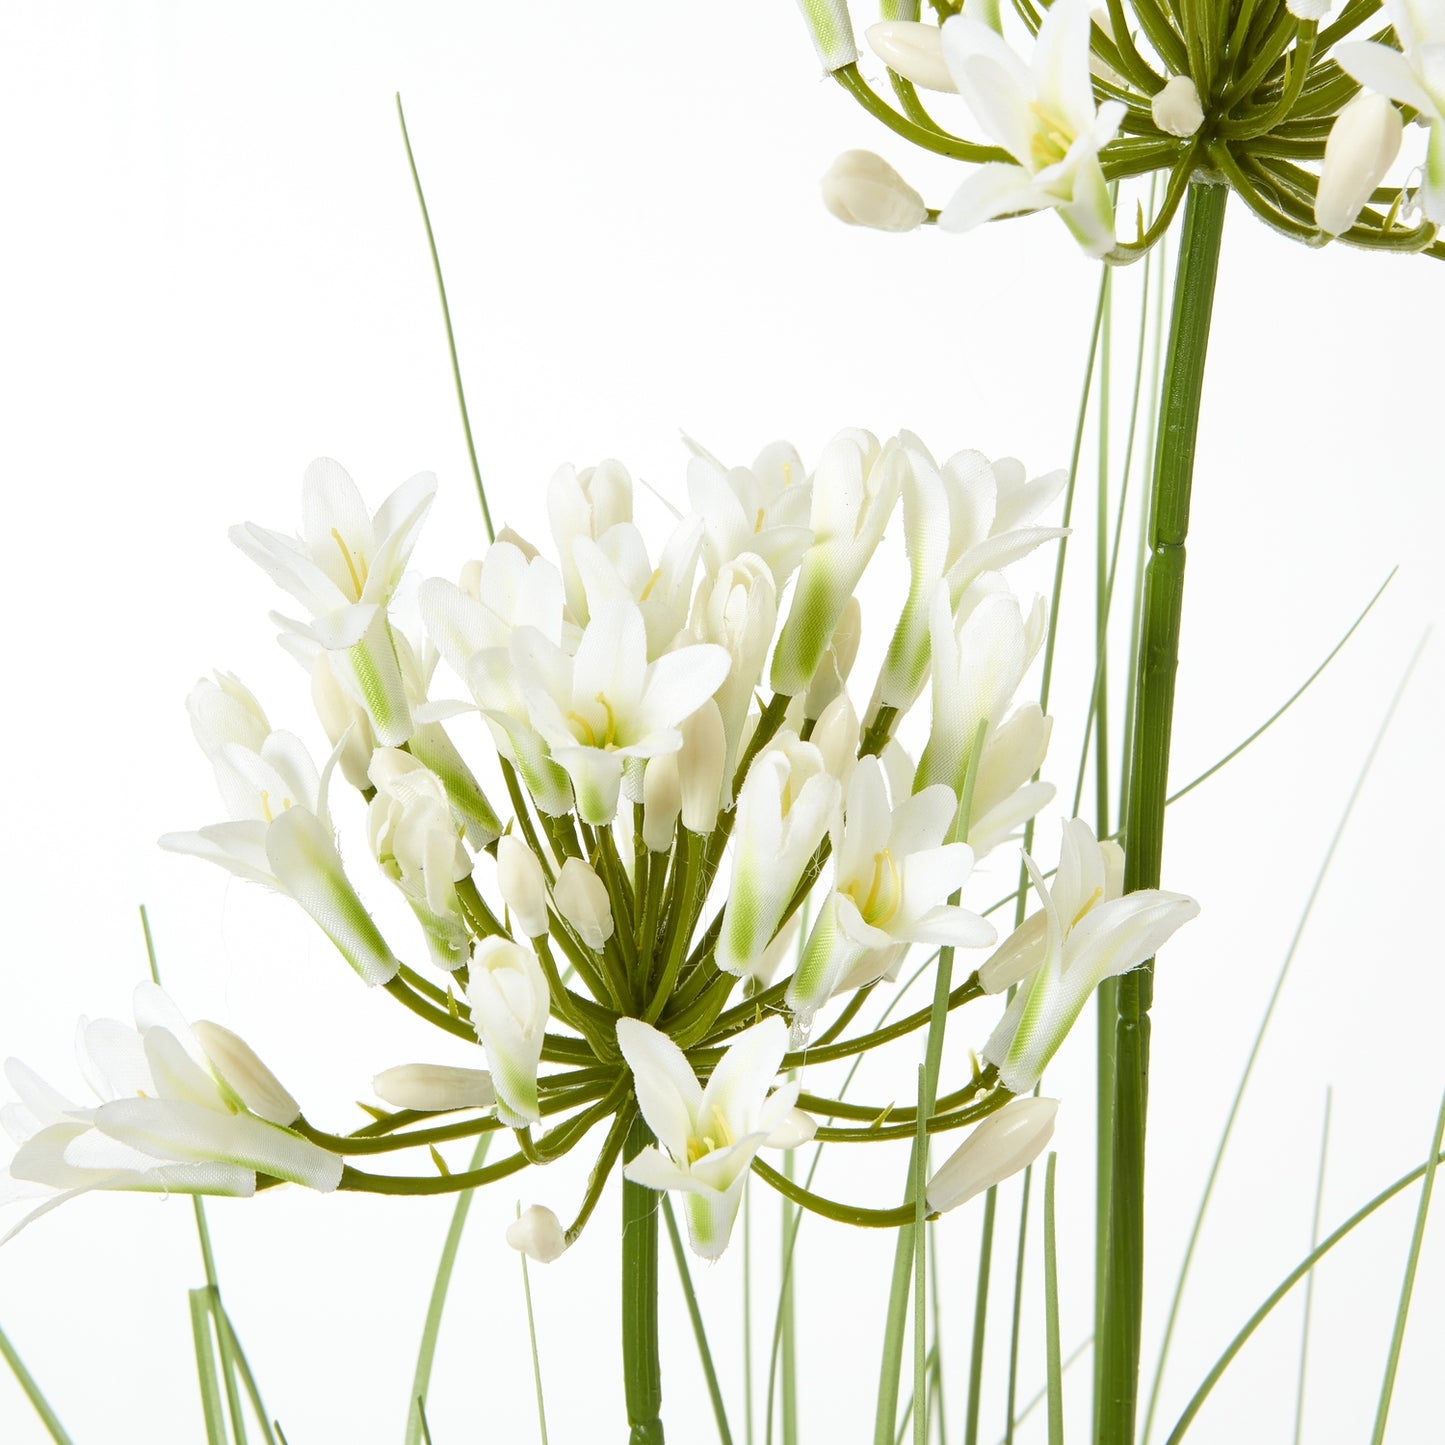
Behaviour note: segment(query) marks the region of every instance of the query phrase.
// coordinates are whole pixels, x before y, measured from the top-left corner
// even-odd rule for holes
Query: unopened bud
[[[550,1263],[564,1253],[567,1247],[565,1234],[555,1214],[545,1206],[532,1205],[507,1227],[505,1235],[508,1244],[528,1258],[540,1263]]]
[[[1196,85],[1189,76],[1178,75],[1171,78],[1151,100],[1151,113],[1155,124],[1167,134],[1182,138],[1192,136],[1199,129],[1204,117]]]
[[[872,152],[856,149],[844,152],[834,161],[822,178],[821,189],[825,206],[834,216],[848,224],[891,232],[906,232],[918,228],[926,219],[927,209],[922,198],[890,164]]]
[[[643,840],[650,851],[664,853],[670,849],[674,836],[676,822],[682,805],[679,775],[678,754],[674,752],[656,755],[647,760],[643,784]]]
[[[914,21],[893,21],[875,24],[866,31],[869,47],[890,69],[915,85],[929,90],[947,93],[958,93],[943,56],[941,30],[935,26]]]
[[[601,878],[585,860],[571,856],[564,863],[554,884],[554,901],[558,910],[588,948],[596,952],[601,950],[615,929],[608,892]]]
[[[550,1012],[550,995],[545,977],[531,949],[494,935],[480,942],[472,960],[467,995],[473,1026],[487,1055],[500,1120],[509,1127],[518,1128],[541,1119],[537,1091],[537,1071]]]
[[[546,934],[549,928],[545,877],[540,862],[527,844],[513,834],[505,834],[498,840],[496,853],[498,887],[509,911],[514,932],[531,939]]]
[[[247,1110],[268,1122],[285,1127],[291,1125],[300,1115],[300,1106],[246,1042],[228,1029],[209,1021],[200,1021],[192,1025],[192,1032],[218,1075],[240,1100]]]
[[[857,52],[846,0],[798,0],[825,72],[830,73],[857,61]]]
[[[841,692],[821,711],[809,739],[822,753],[825,768],[846,789],[857,761],[860,726],[856,712],[846,691]]]
[[[679,726],[684,740],[682,749],[677,755],[681,792],[681,811],[684,827],[696,834],[710,834],[715,827],[724,784],[728,750],[725,729],[716,701],[709,699]]]
[[[1050,1098],[1026,1097],[1016,1098],[981,1123],[929,1181],[925,1197],[930,1210],[940,1212],[950,1210],[994,1186],[1030,1165],[1042,1152],[1052,1137],[1058,1101]]]
[[[1366,92],[1357,96],[1339,112],[1327,140],[1315,205],[1316,221],[1323,232],[1335,237],[1350,229],[1398,153],[1404,126],[1398,109],[1383,95]]]
[[[375,1075],[372,1087],[377,1096],[394,1107],[422,1112],[444,1112],[462,1109],[487,1109],[496,1103],[496,1097],[490,1076],[486,1071],[449,1066],[418,1063],[394,1067]]]

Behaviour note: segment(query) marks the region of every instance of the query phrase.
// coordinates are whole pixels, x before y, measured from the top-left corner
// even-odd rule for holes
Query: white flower
[[[74,1105],[17,1060],[8,1060],[5,1073],[20,1099],[0,1110],[0,1118],[18,1147],[7,1171],[0,1172],[0,1199],[27,1197],[46,1200],[16,1228],[70,1198],[93,1189],[248,1195],[254,1193],[258,1173],[328,1191],[338,1186],[343,1160],[287,1128],[300,1114],[294,1100],[243,1041],[215,1024],[189,1028],[167,995],[148,982],[134,992],[135,1028],[113,1020],[81,1021],[77,1036],[77,1060],[99,1103]]]
[[[1068,473],[1060,469],[1029,481],[1023,463],[1009,456],[992,463],[979,451],[960,451],[938,469],[916,437],[906,437],[913,464],[902,482],[905,541],[910,568],[910,587],[878,682],[878,701],[904,710],[910,706],[923,687],[929,664],[929,612],[939,580],[947,577],[951,605],[957,608],[967,588],[985,571],[998,571],[1027,555],[1043,542],[1066,536],[1065,529],[1024,525],[1062,491]]]
[[[579,473],[570,464],[559,468],[548,483],[547,510],[564,582],[567,607],[572,618],[580,623],[587,619],[587,599],[574,554],[574,542],[579,538],[598,540],[613,526],[632,521],[632,481],[625,467],[619,462],[610,459]]]
[[[518,1252],[539,1263],[549,1263],[560,1257],[567,1247],[565,1234],[554,1212],[545,1206],[532,1205],[507,1227],[505,1234],[507,1243]]]
[[[511,1129],[540,1121],[537,1088],[537,1072],[550,1010],[550,995],[539,962],[530,950],[507,939],[493,936],[480,941],[471,961],[467,997],[472,1013],[472,1022],[488,1058],[499,1118]]]
[[[436,480],[430,473],[417,475],[393,492],[371,517],[349,475],[333,460],[321,459],[308,466],[303,483],[302,536],[294,539],[247,522],[230,529],[231,540],[309,610],[312,625],[281,618],[283,626],[346,658],[350,684],[369,712],[379,742],[388,746],[405,742],[412,728],[409,704],[386,617],[386,608],[406,566],[416,536],[435,495]]]
[[[441,780],[409,753],[383,747],[374,753],[368,775],[376,790],[368,809],[368,826],[372,850],[383,870],[396,882],[423,928],[434,964],[443,969],[454,970],[466,962],[472,934],[457,897],[456,883],[471,875],[472,861],[463,845]]]
[[[999,952],[1012,961],[1006,969],[997,957],[985,966],[988,987],[997,991],[1036,952],[1038,957],[984,1048],[983,1057],[998,1068],[1001,1083],[1016,1095],[1031,1091],[1100,981],[1133,969],[1155,955],[1177,929],[1199,913],[1198,903],[1186,896],[1152,888],[1109,899],[1106,858],[1085,822],[1076,819],[1064,824],[1064,847],[1054,888],[1050,891],[1032,858],[1023,858],[1044,906],[1041,942],[1038,924],[1031,920]]]
[[[810,519],[815,540],[802,560],[789,613],[777,641],[771,671],[772,690],[790,696],[806,692],[831,640],[836,626],[885,530],[911,459],[897,438],[880,447],[875,437],[863,430],[843,431],[827,444],[814,475]]]
[[[977,860],[1016,834],[1052,800],[1056,791],[1053,783],[1032,780],[1046,756],[1052,728],[1052,718],[1043,714],[1038,704],[1031,701],[1019,707],[998,727],[988,732],[976,771],[968,838]]]
[[[239,876],[287,894],[313,917],[368,986],[387,982],[400,966],[346,876],[336,847],[326,803],[327,784],[336,753],[320,776],[300,740],[285,732],[267,732],[257,749],[234,739],[241,714],[226,705],[219,693],[235,699],[236,693],[202,680],[188,700],[195,734],[211,760],[232,821],[206,826],[193,833],[169,833],[159,840],[163,849],[202,857]],[[262,715],[247,722],[249,741],[253,741],[265,719]]]
[[[377,1096],[394,1107],[422,1112],[444,1112],[462,1109],[489,1109],[496,1103],[496,1096],[490,1077],[485,1071],[459,1067],[418,1063],[393,1067],[378,1074],[373,1078],[373,1089]]]
[[[940,227],[961,232],[1005,213],[1054,208],[1089,255],[1102,256],[1115,245],[1114,220],[1098,153],[1115,136],[1126,107],[1113,100],[1095,108],[1089,65],[1090,0],[1057,0],[1046,12],[1038,32],[1031,65],[1027,67],[993,30],[976,19],[955,15],[942,26],[943,52],[958,90],[986,132],[1016,159],[1017,164],[994,162],[979,166],[964,182],[937,220]]]
[[[684,646],[648,663],[645,625],[636,603],[615,600],[598,607],[584,631],[574,658],[532,627],[518,627],[511,638],[511,658],[535,730],[548,744],[553,759],[569,774],[582,820],[595,825],[610,823],[616,812],[624,761],[679,749],[682,739],[677,726],[706,700],[726,676],[731,662],[725,649],[711,645]]]
[[[1038,1158],[1052,1137],[1059,1101],[1043,1097],[1014,1098],[1000,1110],[984,1119],[928,1182],[925,1200],[930,1211],[944,1212],[954,1208],[1024,1169]]]
[[[1424,173],[1422,207],[1426,218],[1437,225],[1445,224],[1445,63],[1445,0],[1384,0],[1384,9],[1398,40],[1399,49],[1373,42],[1345,42],[1333,48],[1332,57],[1350,75],[1368,89],[1415,109],[1430,131]]]
[[[625,1163],[624,1174],[631,1181],[657,1190],[685,1190],[690,1242],[695,1253],[715,1260],[726,1247],[747,1175],[758,1149],[778,1134],[778,1147],[792,1147],[808,1133],[793,1116],[800,1085],[794,1080],[769,1093],[787,1046],[787,1028],[775,1014],[739,1035],[728,1047],[703,1088],[684,1054],[666,1034],[637,1019],[618,1019],[617,1042],[633,1074],[638,1107],[658,1142]]]
[[[1335,237],[1350,229],[1399,152],[1404,124],[1397,108],[1381,95],[1361,92],[1339,112],[1328,136],[1315,204],[1316,220],[1322,230]]]
[[[586,622],[592,610],[609,601],[633,602],[642,614],[647,634],[649,660],[668,651],[685,625],[704,534],[703,518],[691,515],[677,524],[664,547],[658,565],[653,568],[641,531],[631,523],[617,523],[596,540],[583,536],[573,541],[573,558],[584,589],[585,611],[572,617],[580,626]]]
[[[958,802],[949,788],[939,785],[906,795],[891,808],[880,760],[869,755],[859,761],[850,780],[841,836],[835,828],[833,889],[823,906],[784,999],[795,1020],[795,1036],[805,1036],[814,1012],[842,986],[858,987],[883,975],[898,944],[923,943],[968,947],[988,946],[997,937],[992,926],[973,913],[945,901],[967,880],[974,856],[966,844],[944,842],[954,823]]]
[[[807,865],[824,838],[842,801],[841,783],[827,771],[822,754],[814,744],[801,742],[793,732],[782,732],[753,760],[738,796],[733,834],[733,867],[714,959],[719,969],[737,976],[748,975],[759,962],[778,928]]]
[[[883,158],[865,149],[852,149],[839,154],[821,178],[820,188],[825,207],[833,216],[847,224],[894,233],[917,230],[927,218],[927,207],[920,194]]]

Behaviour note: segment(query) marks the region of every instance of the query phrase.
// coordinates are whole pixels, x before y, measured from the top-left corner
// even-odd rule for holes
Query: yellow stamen
[[[760,533],[763,528],[765,517],[765,508],[758,508],[756,515],[754,530],[755,535]]]
[[[661,567],[654,570],[649,580],[640,595],[639,600],[643,602],[647,601],[654,587],[661,575]]]
[[[699,1133],[689,1137],[687,1148],[688,1161],[691,1165],[709,1153],[731,1146],[735,1140],[727,1120],[718,1108],[714,1107],[711,1122],[714,1133]]]
[[[1069,929],[1075,927],[1101,897],[1103,893],[1103,887],[1097,887],[1084,902],[1069,923]]]
[[[873,926],[885,926],[896,914],[901,904],[901,877],[889,850],[885,848],[874,855],[872,876],[867,894],[862,900],[858,900],[856,887],[849,890],[865,922]]]
[[[615,715],[604,693],[599,691],[596,695],[595,700],[603,708],[607,718],[606,729],[601,747],[610,748],[615,745],[617,729]]]
[[[1073,139],[1067,122],[1036,102],[1031,102],[1029,108],[1038,124],[1030,140],[1030,156],[1036,170],[1061,162],[1066,156]]]
[[[360,600],[367,568],[364,555],[359,553],[354,554],[345,542],[337,528],[332,528],[331,533],[341,552],[351,579],[355,600]],[[356,564],[359,560],[361,570],[359,575]]]
[[[260,796],[264,819],[268,824],[275,820],[270,804],[269,792],[263,789]]]
[[[579,730],[578,737],[586,746],[593,747],[597,746],[595,733],[588,721],[581,715],[574,711],[569,711],[565,717]]]

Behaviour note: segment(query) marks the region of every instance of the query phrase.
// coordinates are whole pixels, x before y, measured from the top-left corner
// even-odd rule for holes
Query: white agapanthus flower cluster
[[[887,17],[866,29],[867,46],[889,71],[900,109],[863,76],[847,0],[800,0],[824,66],[876,117],[916,146],[968,163],[968,170],[949,201],[936,211],[890,164],[866,150],[846,150],[826,172],[822,185],[825,205],[844,222],[897,233],[929,224],[961,232],[997,218],[1055,210],[1087,253],[1117,262],[1131,261],[1162,236],[1191,186],[1228,186],[1273,227],[1314,246],[1338,237],[1369,248],[1445,252],[1435,235],[1445,218],[1445,86],[1438,55],[1445,37],[1443,0],[1383,0],[1388,27],[1369,40],[1349,39],[1380,7],[1307,0],[1197,12],[1151,0],[1057,0],[1045,5],[978,0],[936,5],[938,23]],[[1158,172],[1168,173],[1156,215],[1120,240],[1109,184]],[[1381,186],[1402,147],[1403,126],[1412,119],[1429,131],[1422,164],[1401,186]],[[1133,197],[1120,214],[1136,213]]]
[[[913,1136],[913,1110],[863,1128],[858,1105],[804,1090],[804,1072],[926,1028],[926,1006],[887,1027],[861,1025],[860,994],[895,981],[910,949],[984,950],[999,940],[966,897],[975,860],[1016,836],[1054,794],[1041,780],[1051,721],[1023,691],[1046,630],[1043,602],[1014,596],[1005,569],[1063,532],[1041,519],[1066,480],[965,451],[939,463],[917,437],[835,436],[811,471],[789,445],[769,446],[750,467],[729,467],[694,446],[685,484],[688,508],[657,543],[634,520],[632,479],[618,462],[556,472],[546,494],[552,553],[507,530],[454,582],[432,577],[414,589],[426,635],[407,636],[393,602],[434,491],[430,478],[413,478],[371,513],[336,463],[316,462],[303,481],[301,536],[238,526],[233,540],[306,607],[310,621],[281,619],[283,645],[306,667],[330,756],[321,768],[233,676],[198,683],[187,706],[230,819],[161,840],[297,900],[365,982],[479,1051],[476,1068],[419,1062],[383,1069],[373,1087],[390,1108],[350,1135],[319,1131],[240,1041],[211,1024],[189,1032],[154,988],[137,995],[137,1032],[102,1023],[83,1029],[82,1066],[101,1104],[76,1107],[15,1063],[5,1123],[20,1144],[7,1176],[16,1191],[61,1196],[96,1187],[243,1193],[287,1179],[314,1187],[430,1193],[482,1184],[568,1152],[596,1129],[605,1133],[587,1195],[568,1229],[542,1204],[520,1215],[507,1237],[537,1260],[556,1258],[577,1235],[619,1162],[633,1184],[683,1192],[693,1249],[711,1259],[724,1250],[748,1174],[775,1178],[759,1150]],[[1052,1131],[1053,1102],[1024,1101],[1100,979],[1138,965],[1196,910],[1188,898],[1154,891],[1119,897],[1113,848],[1072,821],[1052,889],[1028,860],[1044,908],[947,994],[948,1010],[1012,986],[1012,1003],[946,1055],[983,1059],[941,1094],[931,1130],[980,1126],[929,1186],[929,1208],[945,1209],[1034,1158]],[[515,1151],[474,1171],[376,1175],[342,1162],[345,1155],[407,1149],[505,1128]],[[359,857],[366,850],[416,919],[414,937],[385,937],[363,902]],[[890,548],[909,579],[900,606],[859,601],[868,566]],[[365,800],[357,841],[339,842],[330,798],[341,778]],[[481,717],[495,753],[465,760],[451,734],[460,713]],[[871,1223],[906,1223],[908,1210],[856,1210],[802,1191],[810,1207]],[[860,689],[852,674],[861,657],[882,659]],[[470,1127],[431,1121],[454,1110],[473,1114]],[[439,661],[455,680],[436,691]]]

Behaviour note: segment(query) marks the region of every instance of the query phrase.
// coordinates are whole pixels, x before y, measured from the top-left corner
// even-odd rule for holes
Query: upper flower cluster
[[[1190,183],[1228,184],[1271,226],[1312,245],[1337,237],[1361,246],[1445,254],[1435,235],[1445,214],[1445,95],[1434,54],[1445,39],[1443,0],[1383,0],[1387,25],[1366,41],[1348,39],[1380,9],[1378,0],[1347,0],[1331,21],[1329,0],[1232,0],[1222,6],[1192,8],[1146,0],[1115,0],[1091,11],[1091,0],[1056,0],[1042,7],[1016,0],[1013,8],[1033,47],[1026,62],[1005,38],[998,4],[935,2],[941,24],[889,19],[868,28],[868,43],[887,68],[902,111],[890,106],[861,75],[846,0],[804,0],[803,8],[826,68],[884,123],[916,145],[971,164],[953,199],[936,212],[880,157],[847,151],[823,179],[829,209],[850,223],[904,231],[928,222],[958,232],[1002,216],[1053,208],[1088,253],[1118,262],[1134,259],[1163,235]],[[1161,171],[1169,178],[1155,216],[1132,237],[1119,238],[1108,183]],[[1423,167],[1403,186],[1381,186],[1400,149],[1403,124],[1413,118],[1430,131]],[[920,100],[918,90],[960,95],[986,141],[967,140],[938,122]]]
[[[607,1126],[589,1191],[567,1231],[540,1206],[519,1219],[510,1237],[538,1258],[554,1258],[582,1227],[635,1128],[657,1141],[624,1157],[629,1180],[684,1191],[693,1247],[709,1258],[723,1250],[748,1172],[774,1178],[758,1151],[819,1139],[863,1142],[914,1137],[915,1111],[846,1104],[779,1074],[850,1057],[930,1023],[926,1007],[887,1027],[853,1024],[868,989],[897,978],[910,947],[976,951],[998,943],[995,928],[964,900],[976,860],[1018,833],[1054,794],[1041,780],[1051,721],[1021,692],[1047,628],[1043,602],[1016,597],[1004,571],[1063,531],[1040,520],[1066,479],[963,451],[939,463],[918,438],[843,431],[810,467],[785,443],[766,448],[750,467],[728,467],[695,446],[686,477],[688,508],[654,546],[634,521],[632,479],[618,462],[556,472],[546,494],[553,553],[508,530],[454,582],[432,577],[414,589],[425,635],[407,635],[392,600],[432,494],[430,478],[409,481],[372,515],[334,462],[307,471],[299,539],[245,525],[235,541],[308,608],[311,622],[281,620],[285,647],[306,667],[331,756],[321,768],[233,676],[197,684],[187,706],[231,819],[161,840],[295,899],[361,976],[443,1031],[481,1046],[486,1070],[414,1063],[379,1073],[373,1088],[393,1109],[351,1136],[319,1132],[238,1041],[207,1025],[192,1040],[146,991],[120,1064],[85,1065],[105,1102],[79,1110],[17,1068],[13,1178],[46,1188],[155,1187],[242,1191],[287,1178],[320,1187],[425,1192],[471,1186],[557,1156]],[[1045,909],[943,999],[949,1011],[1015,981],[1020,989],[960,1085],[942,1091],[931,1130],[990,1122],[940,1174],[930,1207],[946,1208],[1044,1146],[1053,1108],[1005,1109],[1033,1087],[1099,979],[1138,964],[1194,911],[1186,898],[1105,888],[1107,850],[1076,822]],[[416,947],[382,936],[342,855],[328,798],[338,774],[361,796],[368,850],[411,911],[434,975],[404,962]],[[477,1171],[379,1180],[341,1157],[445,1142],[462,1132],[427,1115],[476,1110],[470,1132],[513,1130],[516,1152]],[[865,570],[891,547],[910,579],[902,607],[872,635],[858,597]],[[496,754],[466,761],[448,729],[459,712],[484,721]],[[87,1057],[112,1046],[118,1027],[89,1026]],[[882,659],[862,692],[851,685],[859,656]],[[862,1213],[875,1224],[910,1221],[913,1207]],[[462,699],[431,695],[442,661]],[[811,1194],[812,1207],[858,1215]]]

